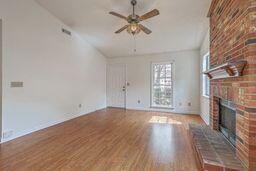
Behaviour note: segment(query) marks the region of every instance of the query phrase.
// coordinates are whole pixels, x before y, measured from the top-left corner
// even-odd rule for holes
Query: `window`
[[[172,108],[173,106],[173,90],[172,71],[172,63],[169,63],[166,62],[162,63],[152,63],[152,72],[151,95],[151,107],[164,108]]]
[[[207,77],[204,73],[203,76],[203,96],[209,97],[210,93],[210,81],[208,77],[208,75]],[[210,69],[210,56],[208,52],[204,57],[203,60],[203,73],[208,70]]]

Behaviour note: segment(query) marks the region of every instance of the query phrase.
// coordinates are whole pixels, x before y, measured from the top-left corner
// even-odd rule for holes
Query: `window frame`
[[[203,56],[202,69],[202,96],[209,98],[210,96],[210,80],[208,76],[204,74],[204,72],[210,69],[210,54],[209,52],[207,53]]]
[[[174,109],[174,76],[173,78],[174,72],[174,62],[170,61],[161,61],[163,62],[159,61],[161,62],[151,62],[151,66],[150,79],[151,79],[150,86],[150,106],[151,108],[160,109]],[[153,92],[154,82],[154,66],[157,65],[162,65],[164,64],[170,64],[171,66],[171,105],[169,106],[157,106],[153,105],[153,94],[154,90]]]

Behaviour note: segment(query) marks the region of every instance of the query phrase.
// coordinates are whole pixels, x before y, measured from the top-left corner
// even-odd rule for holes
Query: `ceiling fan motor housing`
[[[136,15],[132,15],[128,16],[128,20],[127,18],[128,23],[131,23],[129,24],[134,23],[139,23],[139,16],[135,14]]]

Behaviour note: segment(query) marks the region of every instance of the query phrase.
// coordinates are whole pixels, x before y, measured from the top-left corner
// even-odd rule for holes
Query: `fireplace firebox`
[[[235,147],[236,147],[236,111],[234,103],[233,103],[230,101],[225,100],[221,99],[219,105],[219,129],[220,131],[231,144],[232,145]]]

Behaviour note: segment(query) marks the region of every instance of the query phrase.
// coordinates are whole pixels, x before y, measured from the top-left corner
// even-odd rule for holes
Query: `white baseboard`
[[[78,114],[74,115],[64,118],[60,119],[55,121],[49,122],[45,124],[40,125],[31,129],[24,130],[19,132],[15,134],[11,137],[7,139],[2,139],[2,142],[1,140],[0,144],[3,143],[10,141],[15,139],[32,133],[49,127],[62,123],[75,118],[85,115],[87,115],[100,110],[105,109],[105,107],[101,108],[100,108],[94,111],[91,111],[84,114]]]
[[[200,116],[205,123],[206,125],[210,125],[209,120],[209,119],[205,117],[206,116],[201,114]]]
[[[168,109],[152,108],[125,108],[128,110],[136,110],[145,111],[160,112],[172,113],[179,114],[194,114],[199,115],[199,111],[193,110],[190,111],[186,110],[182,110]]]

